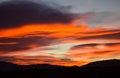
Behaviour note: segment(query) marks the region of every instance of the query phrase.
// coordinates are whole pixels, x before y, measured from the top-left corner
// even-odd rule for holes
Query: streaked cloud
[[[24,65],[35,64],[41,64],[45,63],[59,65],[71,66],[74,65],[83,65],[90,62],[94,60],[94,61],[102,59],[115,58],[120,59],[120,52],[119,54],[120,48],[120,30],[117,25],[116,29],[114,26],[117,22],[119,26],[119,23],[115,20],[119,20],[119,15],[113,14],[115,13],[100,13],[90,12],[78,14],[74,14],[70,12],[64,7],[59,8],[55,5],[57,7],[53,7],[48,5],[44,3],[36,3],[28,1],[8,1],[10,2],[6,2],[0,3],[0,9],[1,13],[0,14],[3,19],[0,23],[0,61],[5,61],[12,62],[18,64]],[[105,23],[103,24],[107,26],[90,26],[90,24],[92,25],[93,23],[96,24]],[[109,24],[109,28],[107,24]],[[16,11],[11,11],[14,10]]]

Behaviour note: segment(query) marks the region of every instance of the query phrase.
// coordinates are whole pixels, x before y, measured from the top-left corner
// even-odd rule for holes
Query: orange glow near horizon
[[[67,0],[62,2],[62,0],[49,0],[0,0],[0,55],[0,61],[13,63],[15,64],[22,65],[43,64],[59,65],[64,66],[80,66],[96,61],[114,59],[120,59],[120,13],[119,8],[117,9],[118,5],[117,4],[117,0],[112,2],[112,0],[108,2],[102,2],[104,1],[99,2],[90,0],[76,0],[76,2],[73,1],[75,0]],[[103,6],[100,5],[104,3]]]
[[[0,53],[1,53],[0,57],[11,58],[15,60],[4,60],[7,61],[12,62],[16,64],[24,65],[35,64],[42,64],[46,63],[50,64],[57,65],[71,66],[76,65],[80,66],[86,64],[90,62],[95,61],[102,59],[111,59],[113,58],[120,59],[120,53],[119,55],[120,47],[120,42],[119,38],[115,38],[111,37],[114,35],[118,35],[119,32],[120,34],[120,29],[115,29],[97,28],[91,28],[88,26],[77,26],[72,23],[70,24],[43,24],[29,25],[25,25],[17,28],[5,29],[1,30],[0,35],[1,33],[0,38],[13,38],[17,39],[22,38],[26,39],[34,37],[36,37],[37,35],[38,39],[37,40],[39,41],[39,36],[41,41],[41,37],[46,39],[46,41],[35,42],[30,41],[29,40],[30,44],[23,40],[25,42],[23,43],[21,39],[21,43],[20,40],[16,41],[6,42],[0,42],[0,45],[8,46],[15,45],[19,48],[18,46],[22,44],[25,44],[26,46],[24,47],[29,47],[28,49],[15,51],[11,51],[5,52],[1,50]],[[49,40],[49,38],[55,38],[55,41],[47,45],[47,43],[45,42],[52,42],[47,40]],[[41,45],[41,43],[45,43],[45,45]],[[107,35],[110,38],[106,38]],[[74,48],[73,50],[73,47],[77,47],[78,48]],[[117,56],[114,55],[118,54],[117,55]],[[81,46],[79,47],[76,46]]]

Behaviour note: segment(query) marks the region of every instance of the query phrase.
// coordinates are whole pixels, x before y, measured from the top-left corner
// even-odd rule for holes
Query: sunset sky
[[[120,4],[120,0],[0,0],[0,61],[12,62],[13,63],[21,65],[40,64],[47,64],[58,65],[71,66],[76,65],[81,66],[94,61],[113,59],[120,59]]]

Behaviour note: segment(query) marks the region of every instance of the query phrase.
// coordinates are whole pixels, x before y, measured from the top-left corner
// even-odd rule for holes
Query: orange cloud
[[[118,54],[119,54],[120,48],[120,44],[118,43],[109,43],[107,44],[89,44],[76,46],[73,48],[68,52],[68,56],[71,58],[73,58],[78,59],[76,58],[81,59],[87,59],[94,60],[94,58],[93,57],[97,58],[101,58],[101,59],[106,57],[113,58],[114,58],[113,55]]]
[[[108,26],[100,27],[100,26],[95,28],[87,24],[97,24],[102,25],[98,23],[109,23],[111,20],[104,18],[104,13],[102,17],[96,14],[98,13],[90,12],[81,14],[77,14],[69,13],[68,10],[61,7],[58,10],[52,7],[47,6],[42,3],[43,4],[37,4],[33,2],[29,4],[25,0],[25,5],[21,6],[23,2],[19,1],[17,3],[13,1],[11,3],[11,1],[6,3],[6,5],[2,4],[0,8],[1,8],[2,15],[1,19],[3,19],[0,23],[0,61],[7,61],[22,65],[37,64],[41,64],[45,63],[57,65],[63,65],[67,66],[78,65],[83,65],[92,61],[93,60],[97,61],[100,57],[102,59],[111,58],[115,58],[116,53],[117,54],[117,58],[120,59],[120,30],[119,28],[112,25]],[[118,15],[114,17],[114,13],[113,15],[111,19],[118,17],[120,15]],[[40,5],[47,7],[47,8],[40,7],[42,6]],[[9,11],[12,10],[15,9],[15,11]],[[107,17],[112,15],[111,14],[107,16]],[[31,5],[35,7],[31,7],[31,6]],[[6,8],[3,7],[8,7]],[[20,13],[17,12],[22,12]],[[27,13],[30,12],[29,14]],[[106,17],[106,12],[105,15]],[[10,16],[15,16],[13,17]]]
[[[74,61],[70,59],[64,58],[57,58],[49,56],[12,56],[14,57],[7,56],[4,56],[0,57],[2,61],[6,61],[15,63],[16,64],[23,65],[38,64],[48,64],[57,65],[68,66],[79,65],[80,66],[85,64],[89,62],[87,61]]]
[[[35,34],[37,32],[49,32],[47,33],[51,32],[56,33],[48,36],[50,37],[51,36],[55,36],[56,38],[56,34],[57,35],[61,37],[71,36],[72,35],[76,32],[87,30],[88,26],[76,26],[69,24],[41,24],[39,25],[27,25],[17,28],[8,29],[2,30],[1,30],[0,34],[2,35],[0,37],[14,37],[23,36],[29,34]],[[14,32],[16,33],[13,33]]]
[[[115,29],[97,28],[92,29],[88,27],[90,26],[76,26],[75,24],[71,23],[69,24],[45,24],[29,25],[25,25],[21,27],[8,29],[1,30],[0,34],[0,47],[1,53],[0,57],[4,58],[5,60],[3,61],[9,61],[18,64],[26,65],[31,64],[41,64],[45,63],[57,65],[63,65],[67,66],[78,65],[83,65],[88,63],[97,58],[94,57],[102,58],[107,57],[111,57],[111,56],[119,53],[120,49],[119,50],[120,45],[114,43],[119,43],[119,35],[120,31],[119,29]],[[68,49],[75,46],[80,46],[77,48],[73,49],[73,48],[70,50]],[[61,52],[64,51],[63,54],[64,57],[61,57],[61,55],[59,52],[63,53]],[[55,46],[59,45],[61,44],[64,46],[56,47]],[[87,44],[96,44],[94,45],[89,45]],[[5,59],[6,58],[7,58],[10,57],[10,59]],[[68,58],[69,59],[64,59],[64,58]],[[12,61],[9,60],[12,59]],[[48,57],[43,57],[46,56]]]

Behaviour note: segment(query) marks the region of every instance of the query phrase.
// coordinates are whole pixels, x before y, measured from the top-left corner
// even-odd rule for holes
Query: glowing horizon
[[[0,61],[5,61],[10,62],[21,65],[42,64],[46,63],[49,64],[55,65],[72,66],[74,65],[81,66],[94,61],[112,59],[120,59],[120,30],[119,26],[120,24],[114,24],[114,21],[119,20],[118,15],[113,14],[112,12],[112,17],[105,19],[103,16],[107,16],[106,13],[101,13],[96,16],[98,14],[94,12],[89,12],[81,14],[70,14],[66,12],[65,13],[55,9],[48,8],[48,5],[47,9],[42,7],[43,11],[44,12],[38,11],[39,4],[36,9],[36,5],[31,5],[35,7],[35,8],[32,8],[37,13],[31,12],[31,8],[32,7],[28,6],[27,7],[27,9],[24,9],[21,15],[17,14],[18,11],[19,13],[19,9],[21,4],[17,5],[15,4],[14,6],[18,7],[16,12],[15,13],[10,11],[10,13],[7,13],[6,12],[10,10],[16,9],[16,7],[15,8],[11,7],[9,9],[5,9],[5,10],[6,15],[2,16],[7,18],[4,18],[0,24]],[[112,23],[106,24],[99,26],[92,26],[93,22],[94,24],[98,23],[98,25],[101,18],[103,23],[113,21]],[[10,14],[12,14],[13,16],[15,18],[9,17],[5,17]],[[0,9],[7,5],[1,5],[0,3]],[[14,5],[8,3],[8,5],[12,6]],[[103,15],[99,19],[100,14]],[[42,4],[42,6],[46,6],[47,5]],[[26,13],[24,13],[24,11],[28,9],[28,11],[25,11]],[[28,13],[30,11],[31,17]],[[22,15],[23,13],[23,17],[20,16]],[[25,4],[29,5],[29,3]],[[16,14],[16,16],[13,15],[14,14]],[[111,12],[110,15],[108,16],[111,16]],[[1,11],[4,12],[4,10]],[[35,15],[38,14],[38,16]],[[21,9],[20,12],[22,11]]]

